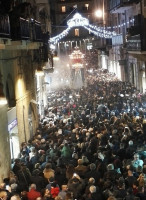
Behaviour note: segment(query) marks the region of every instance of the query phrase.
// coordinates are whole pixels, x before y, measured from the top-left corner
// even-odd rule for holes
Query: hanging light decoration
[[[113,35],[116,35],[116,33],[105,29],[104,27],[100,27],[94,26],[89,24],[89,20],[83,17],[78,13],[76,13],[73,17],[73,18],[67,21],[68,28],[63,31],[63,32],[58,35],[54,37],[50,38],[50,42],[51,44],[53,43],[55,44],[61,39],[68,35],[70,30],[72,29],[70,28],[81,26],[83,27],[94,34],[95,35],[101,37],[108,38],[112,38]]]
[[[70,32],[71,28],[81,26],[83,27],[95,35],[99,37],[106,38],[112,38],[112,37],[117,35],[115,31],[109,31],[109,29],[113,30],[114,29],[116,30],[118,28],[129,25],[129,23],[133,23],[134,21],[134,19],[132,19],[129,21],[123,23],[116,26],[110,27],[98,27],[89,23],[89,20],[83,17],[78,13],[76,13],[73,17],[73,18],[67,21],[68,28],[58,35],[54,37],[50,38],[50,42],[51,44],[55,44],[60,40],[69,34],[69,30]]]

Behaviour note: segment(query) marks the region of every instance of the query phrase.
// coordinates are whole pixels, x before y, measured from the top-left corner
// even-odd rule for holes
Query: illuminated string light
[[[115,29],[120,28],[134,22],[134,19],[132,19],[129,21],[125,23],[125,22],[116,26],[110,27],[98,27],[89,23],[89,20],[83,17],[78,13],[76,13],[73,17],[73,18],[67,21],[68,28],[63,31],[63,32],[54,37],[50,38],[50,42],[51,44],[55,44],[60,40],[69,34],[69,31],[74,27],[82,26],[83,27],[90,32],[99,37],[106,38],[111,38],[116,35],[117,35],[115,31],[110,31],[107,29],[111,29],[111,30]]]

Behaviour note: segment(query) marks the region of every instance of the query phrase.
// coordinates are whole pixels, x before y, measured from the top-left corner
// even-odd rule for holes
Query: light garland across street
[[[82,26],[83,27],[95,35],[100,37],[109,38],[113,38],[111,37],[117,34],[114,32],[109,31],[104,28],[105,27],[100,27],[94,26],[89,24],[89,20],[85,18],[84,18],[78,13],[76,13],[73,17],[72,19],[68,20],[68,23],[67,21],[68,28],[66,29],[61,33],[54,37],[50,38],[50,43],[54,43],[55,44],[61,39],[68,35],[70,30],[74,27]]]
[[[113,30],[124,26],[129,25],[129,24],[134,22],[134,19],[130,19],[132,20],[126,22],[126,23],[119,24],[118,26],[108,27],[99,27],[90,24],[88,19],[81,16],[81,14],[77,13],[71,18],[71,19],[67,21],[68,28],[66,29],[61,33],[54,37],[50,38],[50,41],[48,41],[52,44],[56,44],[60,40],[69,34],[69,32],[73,27],[77,27],[81,26],[85,28],[87,30],[92,33],[96,36],[104,38],[111,38],[116,35],[117,35],[115,31],[109,31],[109,29]]]

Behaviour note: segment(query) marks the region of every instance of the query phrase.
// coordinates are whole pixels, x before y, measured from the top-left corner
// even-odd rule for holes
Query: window
[[[88,11],[89,7],[89,4],[85,4],[85,7]]]
[[[75,36],[79,36],[79,29],[75,29]]]
[[[66,6],[62,6],[61,9],[62,12],[66,12]]]

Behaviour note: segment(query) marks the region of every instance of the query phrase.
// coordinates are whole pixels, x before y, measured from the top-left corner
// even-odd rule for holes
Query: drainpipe
[[[25,106],[23,104],[23,117],[24,129],[25,142],[27,142],[26,134],[25,123],[25,115],[24,114]]]

